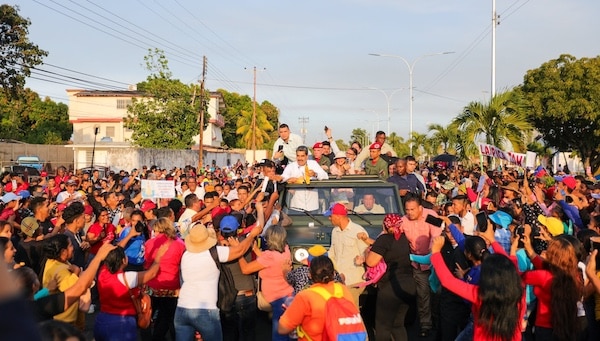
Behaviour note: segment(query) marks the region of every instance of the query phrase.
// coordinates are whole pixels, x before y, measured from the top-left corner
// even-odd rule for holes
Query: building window
[[[106,128],[106,132],[105,136],[108,137],[115,137],[115,127],[113,126],[107,126]]]
[[[127,106],[132,104],[132,100],[130,99],[117,99],[117,109],[127,109]]]

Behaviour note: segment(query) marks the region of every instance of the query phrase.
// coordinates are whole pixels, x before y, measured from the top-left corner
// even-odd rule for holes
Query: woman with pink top
[[[243,274],[249,274],[257,272],[261,280],[261,290],[265,298],[271,305],[273,311],[272,318],[272,340],[289,340],[288,335],[282,335],[278,333],[279,318],[283,313],[283,309],[282,305],[287,297],[292,295],[293,291],[293,287],[287,282],[283,269],[286,264],[291,264],[291,255],[286,239],[287,234],[285,228],[278,226],[271,226],[266,232],[267,251],[260,252],[256,247],[254,251],[257,255],[257,259],[249,263],[242,257],[238,261]]]
[[[180,286],[180,267],[181,259],[185,250],[185,243],[178,237],[172,221],[167,218],[159,218],[153,226],[155,237],[145,242],[145,268],[149,268],[153,264],[158,250],[162,245],[169,244],[168,250],[162,258],[157,276],[150,280],[147,284],[152,303],[152,310],[156,313],[156,317],[153,321],[153,325],[152,340],[164,340],[168,331],[170,333],[171,339],[175,339],[174,317],[178,299]]]

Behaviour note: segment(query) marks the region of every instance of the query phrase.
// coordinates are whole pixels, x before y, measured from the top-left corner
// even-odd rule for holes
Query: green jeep
[[[288,242],[290,246],[294,263],[302,253],[306,253],[307,248],[316,244],[320,244],[328,248],[331,242],[331,232],[333,227],[329,219],[323,215],[333,204],[340,203],[346,206],[349,218],[354,222],[365,228],[371,238],[375,240],[382,230],[382,222],[387,213],[397,213],[404,214],[397,188],[395,184],[380,180],[375,176],[346,176],[339,179],[312,181],[308,184],[286,184],[279,201],[282,207],[282,212],[289,216],[282,223],[286,228]]]

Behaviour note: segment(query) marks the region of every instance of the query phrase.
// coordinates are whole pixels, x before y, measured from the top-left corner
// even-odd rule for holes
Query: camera
[[[136,231],[137,232],[141,233],[143,232],[145,227],[144,222],[143,224],[140,220],[134,227]]]

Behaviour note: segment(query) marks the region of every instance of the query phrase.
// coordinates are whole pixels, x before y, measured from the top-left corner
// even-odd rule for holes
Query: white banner
[[[524,168],[526,167],[526,158],[527,160],[526,154],[511,152],[504,151],[492,145],[480,143],[479,146],[480,153],[484,156],[489,156],[505,160],[509,162],[517,165]]]
[[[175,184],[174,180],[169,181],[161,180],[141,180],[141,188],[142,198],[146,199],[161,198],[175,198]]]

